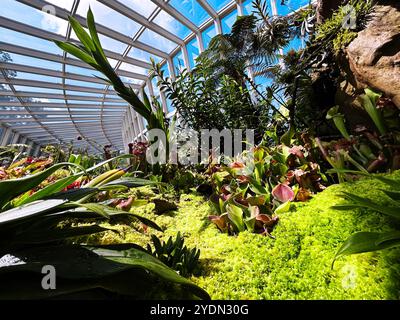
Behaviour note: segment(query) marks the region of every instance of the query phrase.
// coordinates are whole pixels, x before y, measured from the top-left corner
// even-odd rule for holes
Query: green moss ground
[[[323,192],[315,196],[310,202],[296,204],[291,212],[281,215],[279,223],[273,233],[277,240],[246,232],[234,237],[222,234],[208,222],[209,208],[206,200],[197,195],[182,195],[178,210],[167,215],[157,216],[153,214],[151,204],[144,208],[142,213],[155,221],[166,230],[162,237],[166,238],[180,231],[186,238],[185,243],[190,247],[197,246],[201,251],[201,271],[191,279],[210,293],[212,299],[400,299],[400,249],[391,249],[380,252],[368,253],[340,258],[331,270],[332,260],[338,248],[348,236],[357,231],[379,231],[385,228],[385,218],[378,214],[365,211],[336,211],[329,207],[343,201],[337,195],[344,190],[377,200],[384,201],[377,189],[383,186],[375,180],[366,179],[357,182],[331,186]],[[146,244],[150,236],[144,236],[126,229],[119,240]],[[102,239],[102,243],[114,240],[115,235],[107,234]]]

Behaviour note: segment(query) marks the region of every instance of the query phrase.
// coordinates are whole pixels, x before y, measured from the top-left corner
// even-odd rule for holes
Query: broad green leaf
[[[18,244],[25,244],[29,245],[36,244],[41,244],[51,242],[58,241],[70,238],[84,236],[107,231],[116,231],[111,229],[98,226],[99,225],[93,225],[91,226],[70,227],[60,228],[55,228],[47,230],[39,229],[34,230],[30,232],[24,232],[20,238],[17,238],[13,241]]]
[[[70,205],[74,205],[85,208],[86,209],[90,211],[92,211],[107,219],[109,219],[109,215],[106,210],[106,206],[96,203],[83,203],[71,202],[73,203],[68,203],[68,207]]]
[[[228,204],[226,208],[228,213],[228,216],[230,220],[233,224],[237,230],[239,232],[243,232],[245,229],[245,225],[243,219],[243,210],[237,206],[230,204]]]
[[[126,191],[130,189],[128,187],[123,185],[112,184],[110,185],[106,185],[100,186],[97,188],[101,191]]]
[[[251,191],[252,191],[258,195],[269,195],[269,191],[259,183],[259,182],[252,178],[250,178],[250,183],[251,181],[249,188],[250,186]]]
[[[274,213],[276,214],[280,214],[285,213],[289,211],[290,211],[291,203],[292,202],[288,201],[282,204],[277,208],[276,208]]]
[[[343,193],[345,198],[350,200],[352,201],[359,206],[365,208],[377,211],[381,213],[392,217],[398,219],[400,219],[400,208],[396,207],[383,206],[374,202],[369,199],[360,197],[356,195],[345,192],[346,193]]]
[[[398,232],[381,233],[375,232],[359,232],[350,236],[341,247],[336,254],[333,262],[332,267],[335,260],[339,257],[344,255],[348,255],[374,251],[380,250],[400,245],[400,233]]]
[[[207,292],[202,289],[187,279],[179,275],[173,270],[169,268],[160,261],[151,255],[141,250],[133,249],[121,251],[115,251],[104,249],[94,248],[93,251],[100,256],[113,261],[150,271],[164,280],[181,285],[195,293],[200,298],[208,300],[210,297]]]
[[[66,202],[63,200],[41,200],[25,205],[0,213],[0,225],[17,221],[33,217],[42,214],[47,213],[51,210],[60,206]]]
[[[398,191],[393,191],[385,190],[381,189],[381,191],[382,191],[393,200],[396,201],[400,201],[400,192]],[[399,204],[400,206],[400,203]]]
[[[98,66],[95,60],[89,54],[85,52],[77,46],[73,44],[65,42],[55,41],[54,41],[57,46],[64,51],[72,55],[86,63],[90,65],[96,69],[98,68]]]
[[[81,174],[78,175],[70,176],[59,180],[34,193],[27,198],[19,199],[12,204],[15,206],[19,206],[28,203],[36,201],[44,198],[47,197],[51,198],[51,195],[56,193],[62,190],[78,179],[81,175]]]
[[[107,59],[101,44],[96,28],[96,25],[93,13],[90,7],[89,8],[87,15],[87,23],[89,31],[95,46],[98,52],[102,55],[103,59],[107,60]]]
[[[2,207],[8,202],[14,198],[36,187],[37,186],[52,174],[59,169],[65,166],[74,166],[79,168],[84,171],[84,169],[76,164],[68,163],[59,163],[37,174],[25,177],[19,179],[0,181],[0,207]]]
[[[72,16],[70,16],[69,19],[70,24],[76,35],[81,42],[86,48],[87,52],[92,52],[96,50],[96,48],[93,41],[90,36],[77,20]]]
[[[73,189],[52,194],[44,198],[45,199],[60,199],[72,201],[77,201],[89,195],[92,195],[99,191],[99,189],[93,188],[80,188],[78,189]]]
[[[128,154],[124,154],[126,155],[121,155],[108,160],[102,162],[88,169],[86,169],[86,172],[90,173],[91,172],[113,161],[119,160],[122,159],[132,158],[132,155]]]
[[[244,220],[245,226],[246,224],[247,230],[249,230],[251,233],[254,230],[256,219],[255,217],[249,217],[251,218],[247,218]]]

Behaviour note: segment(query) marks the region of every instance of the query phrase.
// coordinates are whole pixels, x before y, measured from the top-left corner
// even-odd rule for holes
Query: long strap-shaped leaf
[[[393,231],[389,232],[382,233],[374,232],[358,232],[350,236],[341,247],[336,254],[332,264],[332,267],[337,258],[341,256],[361,253],[365,252],[369,252],[376,251],[393,247],[400,245],[400,231]]]
[[[65,166],[74,166],[79,168],[84,171],[84,169],[78,165],[70,163],[59,163],[37,174],[18,179],[2,181],[0,183],[0,208],[4,207],[5,204],[14,198],[32,189],[37,186],[52,174],[59,169]]]
[[[79,178],[82,174],[76,174],[78,175],[69,176],[61,179],[57,181],[34,193],[28,197],[25,197],[14,202],[12,203],[15,207],[29,203],[39,200],[40,200],[46,197],[59,192],[68,186]]]
[[[55,208],[58,207],[66,202],[65,200],[43,200],[32,203],[0,213],[0,225],[10,223],[29,218],[42,214],[46,213]]]
[[[352,201],[360,207],[361,207],[373,210],[392,217],[396,219],[400,219],[400,208],[398,207],[394,207],[384,206],[376,203],[368,199],[357,196],[350,193],[344,193],[344,197]]]
[[[187,279],[179,275],[173,270],[169,268],[159,260],[147,253],[133,248],[128,250],[117,251],[95,248],[94,247],[93,252],[109,260],[144,269],[149,271],[157,275],[164,280],[181,285],[189,289],[202,299],[210,300],[210,297],[207,292]]]

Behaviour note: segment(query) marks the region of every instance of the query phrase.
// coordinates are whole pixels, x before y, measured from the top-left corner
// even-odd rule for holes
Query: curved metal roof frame
[[[60,55],[0,41],[0,51],[61,64],[61,70],[9,62],[0,62],[0,84],[7,84],[11,91],[0,91],[0,96],[12,96],[16,101],[0,101],[0,121],[15,132],[39,145],[50,142],[66,144],[80,136],[84,139],[75,142],[77,146],[88,146],[92,152],[102,151],[100,147],[109,144],[120,150],[124,150],[127,142],[143,134],[145,126],[142,119],[103,81],[93,76],[68,71],[69,67],[95,72],[91,67],[82,62],[70,57],[65,53]],[[155,91],[149,78],[151,73],[144,74],[134,70],[143,68],[147,70],[151,67],[150,61],[144,61],[131,56],[132,50],[138,49],[150,55],[156,56],[162,64],[167,64],[170,75],[175,76],[173,57],[180,51],[186,68],[190,69],[189,54],[186,45],[196,37],[200,53],[204,50],[202,32],[214,24],[216,33],[222,33],[221,19],[236,9],[239,16],[243,14],[242,0],[230,0],[218,13],[207,0],[197,0],[197,4],[210,16],[201,25],[197,25],[170,3],[174,0],[148,0],[156,7],[150,15],[146,17],[127,5],[121,0],[96,0],[101,4],[111,10],[129,19],[139,26],[139,30],[130,36],[119,32],[97,21],[97,29],[100,34],[125,45],[126,49],[121,53],[105,49],[107,57],[115,61],[115,71],[124,78],[131,79],[129,83],[137,92],[145,86],[152,95]],[[66,34],[62,35],[2,16],[0,16],[0,27],[45,40],[74,41],[69,23]],[[59,20],[68,21],[68,16],[72,15],[86,27],[86,19],[76,13],[82,0],[73,0],[71,11],[56,5],[54,0],[14,0],[32,9],[55,8],[53,13]],[[161,12],[166,13],[191,32],[183,39],[154,21]],[[139,37],[147,30],[154,32],[174,44],[174,50],[165,53],[161,48],[142,42]],[[6,70],[13,70],[38,76],[58,78],[60,82],[41,81],[8,76]],[[67,81],[78,81],[87,85],[70,85]],[[272,11],[276,14],[276,0],[271,0]],[[167,112],[167,107],[165,98],[161,92],[160,97]],[[19,86],[31,89],[27,90],[18,90]],[[124,65],[132,68],[120,68]],[[53,102],[60,99],[61,103]]]

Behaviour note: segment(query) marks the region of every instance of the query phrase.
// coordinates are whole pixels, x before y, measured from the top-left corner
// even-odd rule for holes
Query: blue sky
[[[95,0],[80,0],[80,4],[77,10],[78,15],[85,16],[90,5],[93,10],[97,23],[105,26],[131,38],[137,35],[137,40],[154,47],[168,54],[176,48],[177,44],[148,29],[143,30],[141,25]],[[1,0],[0,14],[8,18],[54,33],[65,36],[67,31],[68,25],[67,21],[20,3],[14,0]],[[154,23],[162,27],[183,40],[192,32],[162,9],[157,14],[154,18],[154,13],[157,7],[151,0],[118,0],[123,4],[147,18],[152,17]],[[0,41],[59,55],[63,54],[61,50],[52,42],[20,33],[0,27]],[[187,17],[195,24],[199,26],[211,18],[200,4],[194,0],[170,0],[170,4]],[[23,56],[15,54],[11,54],[14,63],[61,71],[63,64]],[[100,34],[101,41],[105,49],[120,54],[124,53],[128,45]],[[281,0],[276,0],[278,14],[286,14],[299,7],[308,4],[309,0],[285,0],[287,6],[281,6]],[[152,58],[159,62],[161,58],[139,49],[133,48],[128,52],[128,56],[142,61],[148,61]],[[223,33],[228,33],[237,17],[237,9],[221,19]],[[60,78],[55,78],[18,72],[18,78],[60,83]],[[191,68],[199,52],[199,47],[195,37],[187,46]],[[66,71],[88,76],[100,74],[90,69],[66,65]],[[122,63],[119,69],[145,75],[149,72],[144,68],[125,63]],[[201,34],[205,47],[216,33],[215,25],[212,25]],[[67,10],[71,10],[74,0],[46,0],[50,3]],[[232,1],[228,0],[208,0],[209,4],[217,11],[222,9]],[[99,84],[90,84],[72,80],[67,80],[67,84],[101,88],[105,86]],[[177,66],[183,65],[183,56],[180,49],[172,59]],[[243,6],[245,14],[250,14],[252,10],[252,0],[245,0]],[[124,81],[137,84],[141,81],[125,77]],[[117,65],[117,61],[110,58],[110,62],[113,67]],[[31,91],[38,91],[38,88],[30,88]],[[294,45],[298,47],[301,43],[297,41]],[[27,91],[28,89],[21,86],[21,90]],[[77,39],[73,32],[72,39]]]

